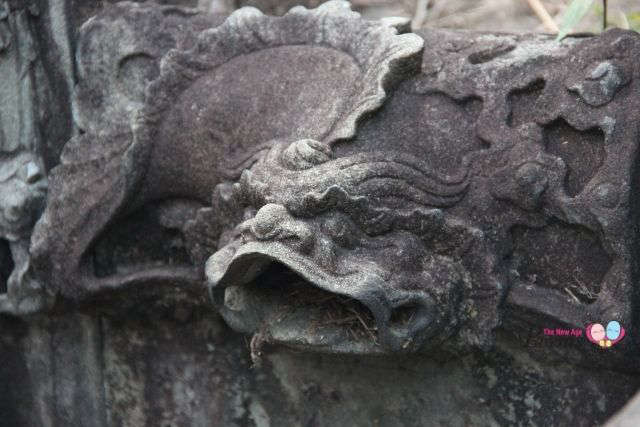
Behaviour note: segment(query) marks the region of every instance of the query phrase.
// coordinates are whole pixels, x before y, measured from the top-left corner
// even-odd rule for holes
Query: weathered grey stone
[[[134,2],[86,4],[53,0],[36,4],[10,3],[0,15],[1,57],[12,85],[0,85],[1,94],[26,100],[0,110],[0,279],[9,289],[0,298],[0,311],[14,315],[0,318],[2,357],[0,376],[0,408],[8,425],[471,425],[556,424],[589,425],[605,421],[637,390],[640,367],[636,351],[639,204],[634,190],[637,180],[640,36],[620,30],[558,42],[542,35],[497,35],[431,30],[409,35],[401,24],[364,20],[344,2],[332,1],[313,9],[295,8],[280,18],[266,16],[254,8],[241,8],[226,19],[182,6]],[[575,328],[616,319],[629,334],[612,348],[604,350],[581,338],[545,337],[542,328]],[[31,63],[24,75],[13,70],[25,57]],[[47,49],[63,53],[57,63]],[[58,128],[42,117],[60,118]],[[17,126],[7,116],[23,117]]]
[[[143,106],[145,86],[159,75],[161,58],[172,48],[189,48],[195,41],[196,34],[217,23],[216,18],[204,16],[196,9],[140,3],[122,2],[114,5],[101,14],[87,21],[80,29],[76,58],[77,73],[79,82],[74,91],[74,118],[77,126],[86,133],[98,134],[130,126],[131,115]]]
[[[7,242],[5,248],[10,250],[5,254],[6,262],[11,265],[7,270],[7,276],[2,278],[3,288],[0,297],[0,312],[19,313],[27,313],[42,309],[43,299],[43,291],[39,283],[25,276],[28,270],[30,257],[29,250],[31,228],[44,208],[46,185],[46,179],[37,164],[38,160],[29,151],[21,150],[22,152],[9,158],[4,157],[0,163],[0,238]]]
[[[40,310],[44,303],[43,291],[38,283],[28,278],[30,236],[32,227],[44,208],[47,183],[45,173],[59,153],[59,148],[70,137],[70,128],[56,121],[64,121],[65,102],[64,85],[56,79],[60,67],[56,65],[48,69],[48,59],[44,47],[50,44],[41,22],[48,14],[47,6],[34,1],[1,1],[0,6],[0,96],[2,103],[0,110],[0,249],[2,262],[0,278],[0,312],[25,313]],[[54,95],[62,105],[59,109],[54,108],[52,102]]]
[[[77,120],[86,133],[68,144],[52,177],[48,207],[36,230],[32,250],[37,268],[52,292],[75,300],[105,289],[161,280],[196,285],[204,258],[215,251],[206,271],[218,309],[232,326],[244,332],[265,332],[274,340],[331,351],[360,352],[411,351],[445,342],[453,347],[491,347],[503,298],[576,327],[603,316],[631,323],[630,295],[632,242],[626,240],[625,220],[632,213],[629,190],[635,130],[614,125],[632,120],[622,96],[603,110],[590,110],[574,100],[562,84],[605,56],[610,61],[589,72],[587,79],[605,79],[603,96],[613,97],[617,86],[629,83],[632,67],[626,60],[634,36],[610,31],[599,39],[556,44],[541,37],[479,36],[475,40],[441,32],[424,33],[430,47],[423,61],[440,63],[437,71],[420,74],[416,68],[422,40],[413,35],[394,35],[394,29],[362,20],[336,1],[310,11],[298,7],[282,18],[269,18],[254,9],[241,9],[215,30],[205,30],[197,40],[188,36],[157,65],[163,41],[177,26],[161,16],[176,9],[123,4],[85,24],[79,42],[80,83],[76,95]],[[310,320],[293,313],[289,324],[278,313],[291,305],[278,289],[272,297],[243,295],[246,310],[225,310],[224,287],[234,285],[240,293],[262,292],[255,281],[275,261],[301,276],[302,280],[349,301],[347,309],[366,330],[363,342],[355,342],[341,326],[307,334]],[[177,248],[183,253],[149,269],[100,267],[100,243],[95,241],[106,225],[151,205],[157,212],[160,229],[183,231]],[[555,272],[554,261],[537,267],[538,246],[564,235],[568,240],[565,254],[580,272],[575,278]],[[360,117],[380,107],[389,88],[411,74],[386,107],[355,136]],[[125,58],[149,58],[129,71],[143,79],[124,78],[131,87],[119,83]],[[585,148],[566,147],[588,137]],[[127,27],[145,36],[126,36]],[[217,185],[213,207],[208,196]],[[423,117],[408,113],[431,110]],[[521,110],[520,102],[529,102],[529,110]],[[171,199],[189,200],[178,206]],[[151,79],[146,94],[140,89]]]

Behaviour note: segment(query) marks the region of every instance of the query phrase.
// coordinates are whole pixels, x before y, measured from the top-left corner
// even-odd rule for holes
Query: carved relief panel
[[[410,352],[432,348],[490,348],[507,306],[522,307],[535,315],[578,327],[597,317],[632,322],[635,234],[634,167],[638,133],[634,91],[638,70],[628,55],[638,49],[637,35],[613,30],[598,38],[552,43],[542,36],[480,35],[474,39],[441,30],[409,35],[378,22],[363,20],[343,2],[328,2],[315,9],[295,8],[283,17],[269,17],[250,7],[236,11],[226,21],[186,8],[125,3],[109,8],[82,26],[77,46],[78,80],[72,101],[78,134],[66,144],[58,166],[50,173],[48,201],[31,239],[31,265],[16,269],[49,298],[80,303],[96,295],[154,287],[159,294],[179,286],[198,296],[208,290],[216,308],[232,328],[272,342],[329,352],[364,353]],[[22,156],[25,185],[40,182],[37,164]],[[34,206],[42,193],[31,191]],[[7,178],[20,168],[7,168]]]
[[[14,2],[0,2],[0,96],[13,102],[0,106],[0,341],[7,362],[0,365],[0,412],[17,413],[35,424],[94,425],[225,424],[336,425],[348,418],[358,425],[422,424],[447,419],[454,425],[566,422],[578,425],[606,420],[638,387],[637,337],[638,217],[639,68],[640,36],[615,29],[594,37],[570,37],[558,43],[549,36],[469,33],[430,29],[409,34],[401,21],[367,21],[341,1],[329,1],[312,10],[297,6],[281,17],[267,16],[253,8],[241,8],[227,17],[154,2]],[[545,340],[543,327],[583,329],[589,322],[619,321],[628,335],[607,351],[585,339]],[[74,30],[93,11],[98,13]]]

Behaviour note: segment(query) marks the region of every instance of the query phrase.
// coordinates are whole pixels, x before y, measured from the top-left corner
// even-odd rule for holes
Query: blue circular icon
[[[621,330],[621,326],[619,322],[617,321],[611,321],[607,324],[606,331],[606,335],[609,340],[616,340],[620,335]]]

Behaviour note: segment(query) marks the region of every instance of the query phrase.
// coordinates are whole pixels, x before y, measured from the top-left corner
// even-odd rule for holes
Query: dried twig
[[[264,345],[270,343],[270,337],[269,333],[263,330],[258,331],[260,332],[255,333],[252,337],[249,345],[250,349],[250,356],[254,367],[260,368],[262,364],[262,354]]]
[[[580,303],[580,300],[566,287],[564,287],[564,289],[567,293],[568,294],[578,303]]]
[[[598,295],[590,290],[589,289],[579,278],[575,277],[575,280],[578,284],[578,286],[574,285],[573,288],[575,288],[578,293],[584,296],[588,299],[594,301],[596,300]]]
[[[377,344],[377,339],[375,335],[371,329],[362,318],[358,312],[352,308],[349,307],[348,310],[352,312],[356,316],[358,321],[360,322],[367,334],[369,334],[369,335],[373,342]]]
[[[547,31],[554,33],[559,33],[559,28],[540,0],[527,0],[528,4],[541,21]]]
[[[429,2],[429,0],[417,0],[416,3],[414,15],[411,23],[411,27],[413,30],[420,29],[424,24],[427,18]]]

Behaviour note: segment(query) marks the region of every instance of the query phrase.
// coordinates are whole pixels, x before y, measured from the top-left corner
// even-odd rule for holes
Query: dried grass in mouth
[[[315,287],[305,282],[298,282],[294,285],[298,288],[286,294],[281,315],[277,317],[275,321],[281,321],[296,311],[303,310],[309,314],[309,333],[319,333],[324,328],[344,328],[351,338],[356,341],[373,341],[377,346],[377,329],[372,313],[361,303],[349,297],[331,293]]]
[[[359,302],[350,298],[325,291],[301,281],[297,281],[290,286],[296,288],[285,295],[285,301],[280,307],[279,311],[265,321],[261,329],[253,334],[249,344],[251,359],[254,367],[258,368],[262,366],[263,347],[273,341],[269,333],[269,327],[274,323],[279,323],[299,310],[305,310],[310,315],[307,333],[312,334],[321,334],[323,328],[343,328],[353,341],[369,341],[378,346],[377,329],[372,313]]]
[[[323,328],[343,328],[354,341],[370,341],[378,345],[377,330],[374,318],[370,310],[357,300],[320,289],[304,280],[294,272],[279,264],[273,264],[261,277],[266,280],[252,285],[259,292],[267,294],[282,301],[276,313],[265,321],[265,330],[270,324],[282,322],[289,317],[301,311],[308,315],[309,326],[307,330],[308,334],[321,334]]]

